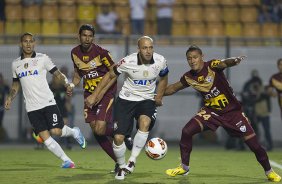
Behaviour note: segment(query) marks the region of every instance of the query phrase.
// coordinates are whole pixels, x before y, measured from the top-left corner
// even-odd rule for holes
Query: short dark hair
[[[31,36],[33,40],[35,40],[34,37],[34,35],[33,34],[29,32],[27,32],[23,33],[20,37],[20,41],[22,42],[24,37],[28,35],[29,36]]]
[[[95,30],[93,25],[89,24],[85,24],[81,25],[81,26],[79,30],[79,34],[81,34],[83,30],[87,30],[92,31],[93,35],[95,35]]]
[[[277,60],[277,65],[278,65],[282,62],[282,58],[281,58]]]
[[[189,52],[194,51],[198,51],[202,56],[202,51],[199,47],[195,45],[191,45],[186,52],[186,57],[188,53]]]

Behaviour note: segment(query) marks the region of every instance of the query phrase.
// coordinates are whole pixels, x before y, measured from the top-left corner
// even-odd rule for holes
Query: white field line
[[[274,167],[279,168],[281,171],[282,169],[282,165],[277,163],[278,162],[273,162],[275,161],[270,160],[270,164]]]

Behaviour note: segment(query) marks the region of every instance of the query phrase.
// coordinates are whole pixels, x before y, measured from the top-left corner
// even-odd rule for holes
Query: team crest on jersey
[[[28,67],[28,63],[25,63],[24,66],[25,69],[29,68]]]
[[[144,77],[148,77],[149,73],[146,69],[144,72],[143,70],[143,75]]]
[[[197,80],[199,81],[197,82],[203,82],[204,80],[204,76],[199,76]]]
[[[240,127],[240,131],[242,132],[246,132],[246,126],[244,125]]]
[[[89,61],[89,56],[83,56],[82,60],[85,61]]]
[[[213,80],[212,76],[207,76],[206,79],[206,81],[210,83],[214,81]]]
[[[91,69],[92,68],[96,68],[96,62],[95,61],[91,61],[90,64]]]

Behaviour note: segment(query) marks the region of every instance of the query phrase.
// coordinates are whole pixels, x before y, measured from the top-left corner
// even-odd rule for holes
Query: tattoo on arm
[[[8,99],[9,98],[12,100],[15,98],[18,92],[20,87],[20,83],[18,82],[13,82],[11,89],[8,95]]]

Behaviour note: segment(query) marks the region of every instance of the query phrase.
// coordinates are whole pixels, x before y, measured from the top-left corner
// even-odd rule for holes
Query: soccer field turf
[[[169,148],[168,153],[164,159],[157,161],[152,160],[147,157],[143,150],[139,157],[134,173],[126,177],[124,181],[118,181],[114,179],[114,175],[108,172],[113,169],[114,164],[98,146],[92,145],[85,150],[82,150],[77,147],[70,151],[66,151],[76,164],[77,169],[60,169],[61,161],[51,154],[47,149],[41,150],[34,150],[32,146],[18,146],[0,147],[0,184],[54,184],[60,183],[75,184],[91,184],[95,183],[99,184],[122,183],[131,184],[138,183],[157,184],[176,183],[180,184],[184,183],[193,184],[252,184],[269,183],[265,176],[262,168],[257,162],[253,153],[249,151],[227,151],[220,147],[213,148],[195,147],[191,156],[191,170],[189,176],[184,176],[170,177],[165,174],[166,169],[178,166],[180,162],[179,153],[179,147],[167,145]],[[280,169],[276,167],[273,167],[278,174],[282,175],[281,165],[282,163],[282,149],[269,152],[270,159],[280,165]],[[127,159],[130,152],[127,150]]]

